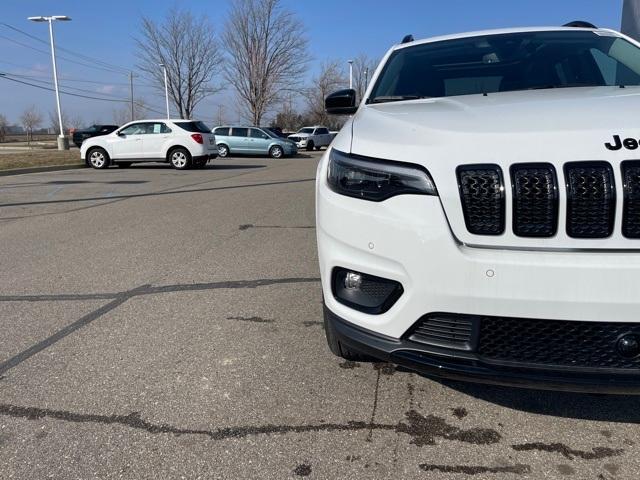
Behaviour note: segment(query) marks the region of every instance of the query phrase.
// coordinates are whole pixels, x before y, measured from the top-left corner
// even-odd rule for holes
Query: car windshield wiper
[[[378,96],[371,99],[370,103],[382,103],[399,101],[420,99],[429,98],[425,96],[411,95],[398,95],[394,96]]]
[[[527,88],[529,90],[546,89],[565,88],[588,87],[606,86],[606,85],[591,83],[572,83],[570,84],[554,84],[535,86]]]

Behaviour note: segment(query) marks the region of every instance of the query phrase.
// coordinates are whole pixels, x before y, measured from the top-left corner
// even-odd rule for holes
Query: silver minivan
[[[223,158],[233,154],[267,155],[273,158],[280,158],[284,156],[289,156],[297,154],[298,149],[296,144],[292,141],[288,139],[280,137],[274,132],[266,128],[239,126],[220,126],[213,129],[217,143],[218,151],[218,155]]]

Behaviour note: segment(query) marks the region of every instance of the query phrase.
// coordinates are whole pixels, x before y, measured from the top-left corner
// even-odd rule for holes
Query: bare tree
[[[76,130],[82,128],[84,125],[84,121],[81,115],[77,114],[76,114],[68,118],[68,128]]]
[[[33,138],[33,130],[41,126],[43,122],[43,118],[41,114],[33,104],[25,110],[22,114],[20,118],[20,122],[27,132],[28,136],[28,142],[30,143]]]
[[[324,101],[328,95],[343,86],[347,78],[343,69],[339,61],[327,61],[321,65],[320,73],[313,78],[311,86],[305,90],[305,94],[308,110],[308,114],[314,124],[328,124],[330,119],[325,110]]]
[[[195,18],[190,12],[172,9],[161,24],[147,17],[142,18],[140,29],[141,37],[136,40],[139,62],[138,67],[152,78],[156,87],[164,93],[164,78],[163,71],[159,64],[164,64],[167,71],[169,96],[181,118],[191,118],[195,107],[205,98],[219,91],[212,84],[213,77],[219,72],[221,58],[211,22],[205,17]]]
[[[6,135],[8,126],[8,121],[6,117],[2,114],[0,114],[0,142],[4,142],[5,140]]]
[[[130,106],[125,106],[113,110],[112,115],[113,123],[119,125],[123,125],[131,121],[131,111]],[[137,99],[134,103],[134,120],[139,120],[151,117],[148,112],[148,108],[146,102],[142,99]]]
[[[308,41],[305,35],[305,28],[293,13],[283,8],[281,0],[237,0],[232,7],[223,37],[228,55],[224,65],[225,77],[235,90],[245,112],[254,125],[259,125],[269,109],[279,102],[282,92],[294,90],[298,86],[305,71],[308,57]]]
[[[54,133],[59,133],[59,121],[57,111],[49,111],[48,114],[50,131]],[[68,132],[69,126],[69,120],[67,115],[64,110],[61,112],[63,128],[63,132]]]
[[[354,88],[356,91],[358,101],[362,100],[368,86],[368,82],[371,78],[377,66],[378,61],[369,57],[365,54],[361,53],[354,59],[353,66],[353,78]]]

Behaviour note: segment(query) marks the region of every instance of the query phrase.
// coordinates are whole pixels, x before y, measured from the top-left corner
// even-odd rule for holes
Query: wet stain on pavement
[[[611,431],[607,430],[601,430],[600,433],[603,436],[608,439],[611,439],[613,435]]]
[[[388,376],[392,375],[396,372],[396,368],[394,364],[382,362],[378,362],[373,364],[373,368],[378,371],[383,375],[387,375]]]
[[[447,424],[444,419],[430,415],[425,417],[413,410],[406,413],[406,423],[384,424],[360,421],[349,421],[345,423],[329,423],[305,425],[278,425],[272,424],[252,426],[225,427],[211,430],[182,428],[167,424],[155,424],[144,420],[137,411],[126,415],[105,415],[73,412],[34,407],[24,407],[0,403],[0,416],[33,420],[48,418],[74,423],[90,423],[108,425],[118,425],[146,431],[153,434],[194,435],[205,436],[215,441],[244,438],[249,436],[315,432],[387,431],[406,434],[411,437],[411,443],[418,446],[435,445],[435,437],[480,445],[499,443],[501,436],[496,430],[477,428],[465,430]]]
[[[434,445],[436,436],[449,440],[454,440],[479,445],[485,445],[498,443],[502,437],[495,429],[473,428],[465,430],[452,425],[447,424],[444,419],[433,415],[423,416],[414,410],[410,410],[406,415],[408,423],[398,425],[397,432],[406,433],[412,437],[411,443],[419,446]]]
[[[261,323],[274,323],[274,319],[268,319],[256,316],[252,317],[241,317],[237,316],[239,317],[227,317],[227,320],[235,320],[244,322]]]
[[[452,415],[458,419],[462,419],[466,417],[468,415],[468,411],[463,407],[457,407],[451,409],[452,413]]]
[[[339,364],[339,367],[343,369],[352,369],[360,367],[360,365],[358,362],[347,360],[345,360],[345,361]]]
[[[561,443],[549,443],[533,442],[529,443],[512,445],[513,449],[520,452],[525,451],[541,451],[551,453],[556,453],[560,454],[566,458],[572,460],[576,457],[585,460],[597,460],[610,457],[620,456],[625,452],[624,449],[614,449],[606,447],[593,447],[591,452],[572,449],[566,445]]]
[[[568,465],[564,464],[558,464],[556,467],[558,471],[561,475],[568,476],[575,474],[575,469],[572,467]]]
[[[293,472],[296,476],[305,477],[310,475],[312,471],[312,469],[310,465],[306,464],[299,464],[301,465],[297,465]]]
[[[249,228],[253,228],[255,226],[252,224],[244,224],[239,226],[239,230],[243,231],[249,229]]]
[[[431,472],[454,473],[469,475],[481,475],[489,473],[497,474],[498,473],[510,473],[520,475],[531,473],[531,466],[522,464],[507,466],[494,467],[480,466],[448,465],[421,464],[419,466],[422,470]]]

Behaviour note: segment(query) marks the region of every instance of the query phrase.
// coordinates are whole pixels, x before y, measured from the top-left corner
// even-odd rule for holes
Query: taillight
[[[191,135],[192,139],[196,142],[200,144],[202,144],[204,143],[202,134],[196,133]]]

